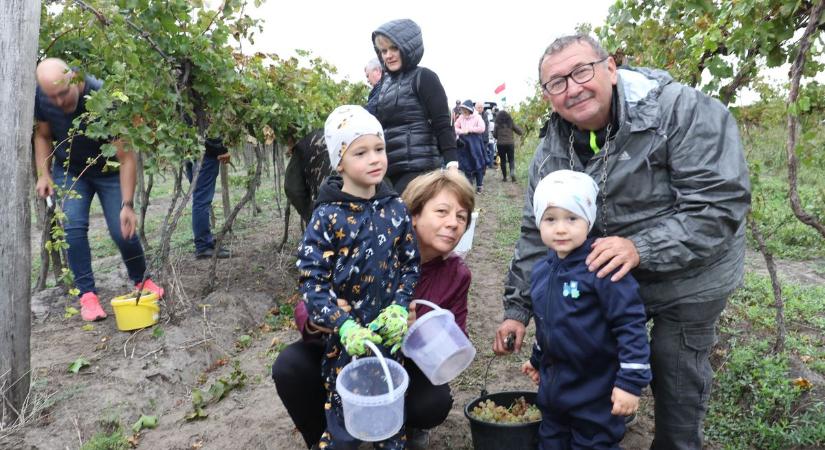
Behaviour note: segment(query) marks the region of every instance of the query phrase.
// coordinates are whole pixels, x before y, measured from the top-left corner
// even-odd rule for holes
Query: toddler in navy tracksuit
[[[354,357],[368,354],[367,340],[377,344],[387,357],[401,358],[401,353],[397,351],[407,330],[408,307],[419,276],[419,255],[411,220],[401,199],[383,180],[386,173],[387,163],[383,130],[378,120],[360,106],[346,105],[334,109],[325,123],[325,137],[331,164],[341,176],[330,176],[321,187],[315,209],[298,250],[299,288],[313,324],[331,330],[325,337],[325,356],[321,366],[327,397],[325,411],[327,427],[318,444],[318,448],[331,450],[356,449],[360,443],[346,431],[343,416],[341,399],[336,390],[336,376]],[[405,431],[403,427],[398,433],[375,446],[389,450],[402,450],[405,446]]]
[[[550,174],[539,182],[534,192],[533,209],[543,243],[552,250],[533,267],[531,279],[532,306],[536,324],[536,341],[531,359],[523,364],[522,371],[539,384],[537,403],[543,415],[539,431],[540,449],[617,449],[625,431],[624,417],[637,411],[641,390],[650,382],[649,347],[645,325],[646,317],[636,282],[629,274],[615,282],[589,271],[585,262],[593,241],[587,237],[596,216],[597,185],[587,174],[562,169]]]

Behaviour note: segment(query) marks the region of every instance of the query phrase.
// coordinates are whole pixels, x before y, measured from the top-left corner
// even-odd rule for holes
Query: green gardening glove
[[[400,347],[403,339],[408,329],[407,324],[408,310],[397,304],[393,304],[382,310],[376,318],[368,325],[369,329],[377,333],[383,338],[383,342],[386,347],[391,347],[390,353],[395,354]]]
[[[347,319],[339,329],[339,335],[347,353],[352,356],[363,356],[369,349],[366,345],[366,341],[371,341],[376,344],[382,344],[382,338],[369,329],[357,324],[353,319]]]

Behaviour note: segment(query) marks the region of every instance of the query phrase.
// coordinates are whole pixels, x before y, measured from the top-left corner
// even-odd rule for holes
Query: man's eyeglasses
[[[595,65],[605,61],[608,57],[601,58],[602,59],[578,66],[569,73],[565,75],[552,78],[541,86],[549,95],[557,95],[566,91],[568,86],[568,78],[571,79],[578,84],[583,84],[593,79],[595,75]]]

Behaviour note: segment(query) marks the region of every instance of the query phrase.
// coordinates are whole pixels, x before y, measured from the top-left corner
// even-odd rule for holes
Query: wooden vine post
[[[4,0],[0,5],[0,97],[0,176],[0,188],[6,197],[0,204],[0,317],[0,418],[0,422],[11,424],[25,418],[24,405],[29,392],[30,378],[31,297],[30,288],[31,255],[30,242],[30,208],[29,197],[33,188],[31,181],[31,140],[35,91],[35,69],[40,21],[40,0]]]

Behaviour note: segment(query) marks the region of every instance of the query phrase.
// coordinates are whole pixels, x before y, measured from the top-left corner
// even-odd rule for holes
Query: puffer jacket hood
[[[376,35],[380,34],[385,36],[391,40],[400,50],[402,61],[402,66],[401,71],[407,72],[417,67],[423,56],[424,50],[422,33],[420,27],[413,21],[409,19],[398,19],[386,23],[377,28],[372,34],[372,40],[377,56],[386,70],[379,50],[375,45],[375,41]]]
[[[363,202],[368,202],[379,199],[397,196],[393,189],[384,181],[377,186],[375,196],[371,199],[366,199],[354,196],[342,191],[343,183],[343,179],[338,175],[332,175],[325,179],[319,190],[318,198],[315,203],[315,207],[323,203],[346,202],[352,202],[356,203]]]

